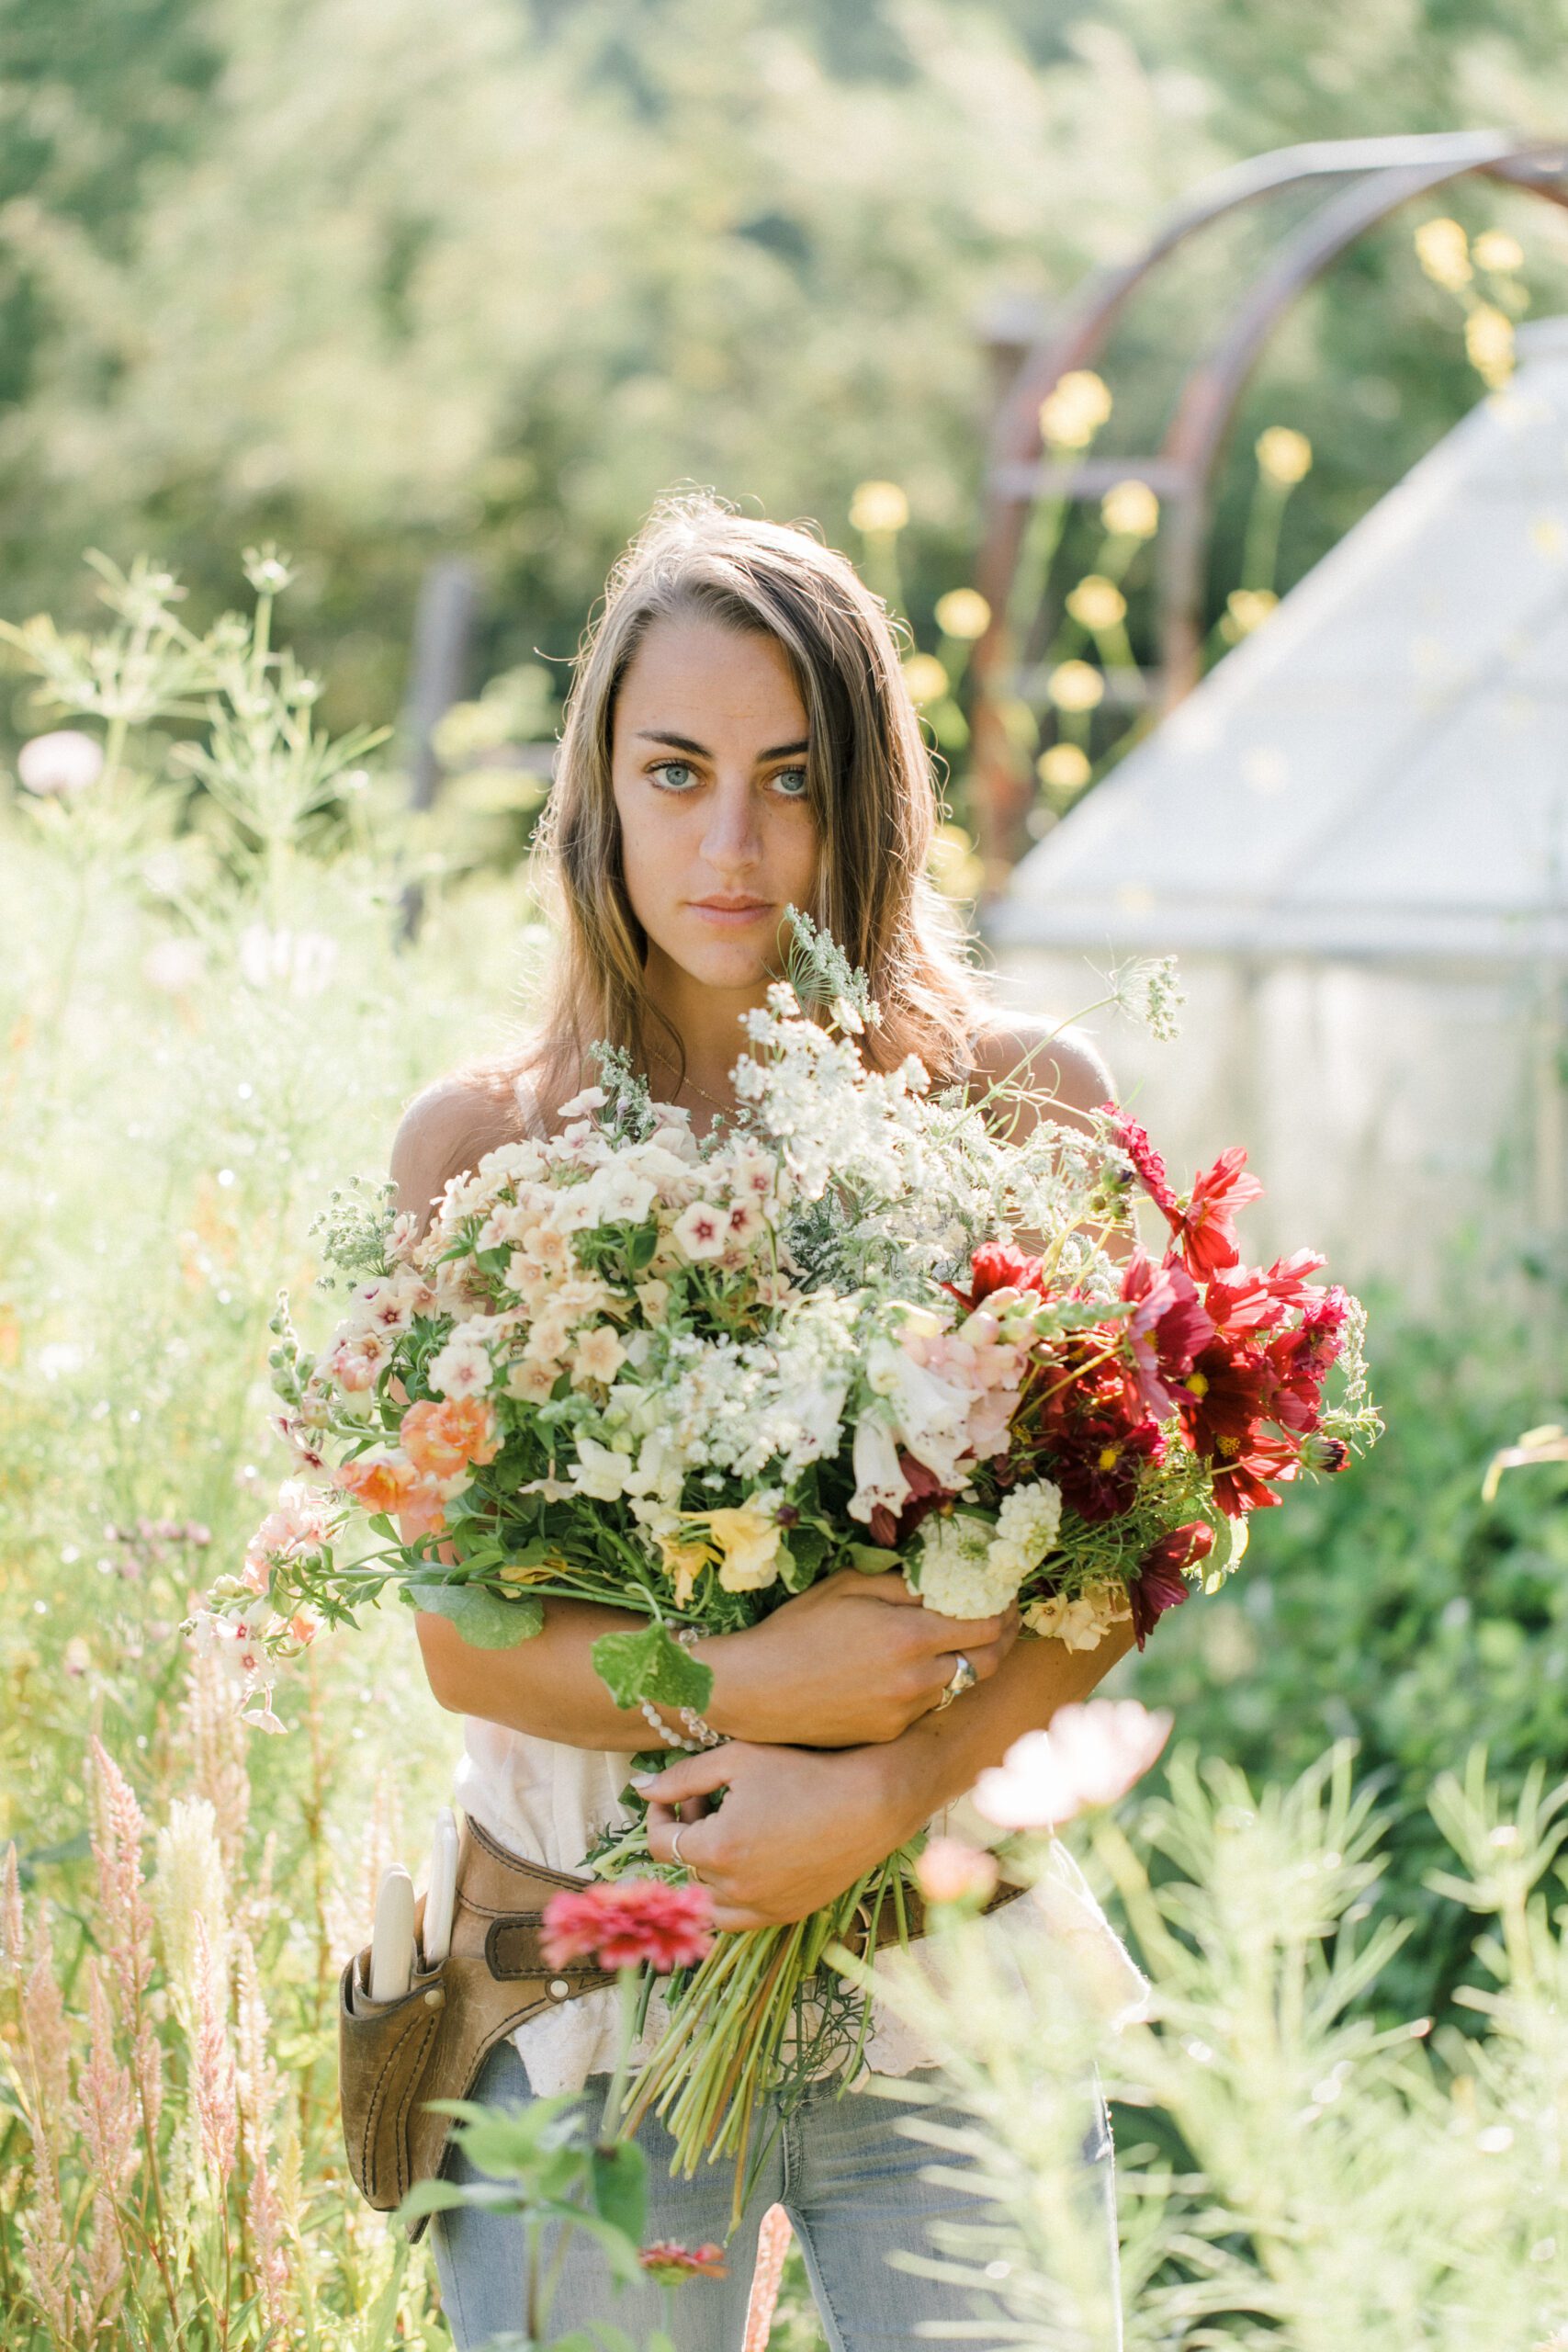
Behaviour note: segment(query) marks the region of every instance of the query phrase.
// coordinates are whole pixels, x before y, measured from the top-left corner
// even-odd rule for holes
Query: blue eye
[[[800,790],[795,793],[788,793],[784,797],[788,798],[803,799],[807,796],[808,785],[807,770],[803,766],[780,771],[780,778],[791,775],[797,776],[800,780]]]
[[[649,771],[650,775],[662,778],[670,769],[683,769],[690,775],[693,772],[689,763],[682,760],[656,763]],[[660,788],[678,794],[684,792],[684,787],[661,783]]]

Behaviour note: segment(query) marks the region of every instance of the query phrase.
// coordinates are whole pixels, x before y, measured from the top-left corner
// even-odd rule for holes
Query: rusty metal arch
[[[998,706],[1016,692],[1006,614],[1028,514],[1042,497],[1098,498],[1114,481],[1135,476],[1159,493],[1167,518],[1156,541],[1160,659],[1156,672],[1162,711],[1188,694],[1200,677],[1201,615],[1213,475],[1240,393],[1276,325],[1297,295],[1358,238],[1408,200],[1472,174],[1526,189],[1568,209],[1568,144],[1519,141],[1498,132],[1468,132],[1314,142],[1271,152],[1215,175],[1171,214],[1135,257],[1090,276],[1050,333],[1024,350],[998,398],[989,447],[977,582],[993,617],[973,657],[972,800],[987,893],[999,890],[1023,846],[1022,821],[1034,790],[1023,778]],[[1182,244],[1224,217],[1276,191],[1315,180],[1342,182],[1280,244],[1215,338],[1188,371],[1159,452],[1054,462],[1043,456],[1040,405],[1064,374],[1093,364],[1132,294]]]

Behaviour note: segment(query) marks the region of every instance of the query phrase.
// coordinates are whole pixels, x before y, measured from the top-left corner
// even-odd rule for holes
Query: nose
[[[750,778],[721,778],[709,802],[708,820],[703,841],[703,854],[713,870],[728,878],[739,877],[757,865],[761,848],[760,824]]]

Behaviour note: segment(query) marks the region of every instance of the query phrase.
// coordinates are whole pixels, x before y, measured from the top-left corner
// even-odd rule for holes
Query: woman
[[[886,613],[845,560],[803,530],[749,519],[700,492],[663,503],[612,574],[604,607],[580,653],[538,853],[558,942],[541,1029],[517,1054],[471,1065],[421,1094],[403,1117],[391,1153],[399,1205],[426,1216],[446,1181],[527,1127],[542,1133],[596,1072],[586,1049],[600,1035],[624,1045],[660,1098],[685,1107],[699,1136],[736,1106],[728,1071],[745,1045],[739,1023],[782,967],[787,904],[808,910],[866,972],[885,1016],[872,1050],[886,1069],[916,1051],[938,1085],[1018,1074],[1074,1114],[1107,1098],[1111,1081],[1086,1045],[1003,1019],[987,1001],[926,867],[936,810],[929,759]],[[694,1645],[715,1679],[705,1720],[727,1744],[684,1757],[654,1790],[649,1844],[710,1886],[720,1929],[790,1922],[825,1903],[955,1802],[1018,1736],[1093,1687],[1126,1646],[1131,1630],[1088,1653],[1018,1638],[1018,1613],[958,1623],[924,1610],[901,1580],[841,1572],[795,1597],[757,1627]],[[917,2319],[972,2316],[963,2292],[887,2266],[891,2248],[926,2252],[924,2219],[975,2207],[919,2179],[931,2152],[896,2131],[894,2103],[824,2090],[792,2116],[728,2256],[728,2279],[694,2282],[682,2296],[682,2352],[732,2352],[739,2347],[760,2217],[775,2199],[790,2208],[833,2352],[916,2341]],[[603,1821],[620,1817],[627,1757],[652,1738],[642,1712],[617,1707],[591,1667],[591,1644],[625,1616],[597,1604],[552,1599],[539,1637],[502,1653],[470,1648],[444,1616],[415,1621],[434,1695],[467,1720],[457,1800],[515,1853],[573,1871]],[[491,2054],[475,2096],[516,2102],[585,2085],[601,2098],[616,2044],[613,1987],[533,2018]],[[462,2210],[431,2225],[446,2308],[461,2348],[521,2324],[522,2232],[517,2218]],[[732,2182],[724,2162],[672,2181],[664,2126],[650,2113],[637,2134],[651,2156],[649,2236],[693,2243],[723,2236]],[[656,2292],[613,2294],[598,2248],[581,2232],[568,2245],[550,2324],[558,2331],[606,2318],[638,2340],[660,2318]],[[879,2007],[866,2056],[874,2072],[917,2075],[932,2058]],[[1110,2135],[1103,2106],[1085,2154],[1099,2160],[1115,2260]],[[986,1919],[987,1934],[1041,1933],[1039,1912],[1021,1901]],[[1106,1926],[1105,1969],[1128,1963]],[[661,2022],[656,1999],[640,2056]],[[938,1708],[957,1672],[962,1694]]]

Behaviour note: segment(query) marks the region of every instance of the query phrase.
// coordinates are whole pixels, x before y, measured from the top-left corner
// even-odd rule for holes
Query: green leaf
[[[448,1617],[467,1642],[482,1648],[509,1648],[538,1634],[544,1623],[544,1604],[536,1598],[504,1600],[482,1586],[410,1578],[409,1589],[415,1596],[414,1607]]]
[[[446,2180],[426,2179],[414,2184],[390,2218],[394,2221],[409,2221],[426,2213],[453,2209],[466,2201],[464,2185]]]
[[[844,1547],[844,1563],[854,1567],[863,1574],[872,1575],[889,1572],[906,1565],[897,1552],[867,1544],[851,1544]]]
[[[646,2215],[646,2155],[635,2142],[623,2140],[593,2147],[591,2165],[591,2185],[594,2205],[601,2217],[625,2232],[637,2245],[641,2244]]]
[[[711,1697],[713,1671],[696,1661],[657,1623],[639,1631],[602,1635],[590,1651],[593,1666],[618,1705],[628,1708],[643,1698],[702,1710]]]

